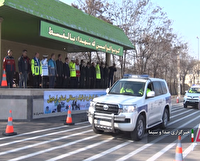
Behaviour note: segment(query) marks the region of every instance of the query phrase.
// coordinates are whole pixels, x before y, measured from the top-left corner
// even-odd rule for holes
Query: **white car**
[[[200,86],[198,85],[194,86],[193,86],[187,91],[186,92],[186,93],[184,97],[184,103],[183,101],[184,108],[187,108],[187,106],[193,106],[198,107],[200,100]]]
[[[103,133],[104,131],[108,131],[115,132],[119,130],[123,131],[127,131],[131,132],[132,140],[138,140],[142,139],[146,129],[148,129],[160,124],[161,124],[162,128],[166,128],[167,124],[170,119],[171,109],[171,95],[168,88],[166,81],[162,79],[150,78],[145,75],[126,75],[124,78],[118,81],[109,89],[107,89],[107,95],[95,98],[90,103],[88,114],[88,119],[92,126],[94,133]],[[129,83],[129,88],[125,86]],[[125,90],[126,87],[129,90]]]

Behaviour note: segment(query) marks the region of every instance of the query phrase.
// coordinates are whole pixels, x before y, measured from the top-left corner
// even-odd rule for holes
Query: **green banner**
[[[49,23],[42,21],[41,20],[40,31],[40,36],[41,36],[52,39],[68,43],[80,46],[87,48],[94,49],[94,51],[100,51],[113,54],[115,55],[122,56],[123,54],[123,47],[112,43],[95,38],[84,34],[79,33],[69,29],[65,28]]]

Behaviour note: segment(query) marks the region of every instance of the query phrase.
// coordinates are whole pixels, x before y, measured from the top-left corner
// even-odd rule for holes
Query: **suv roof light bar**
[[[136,78],[149,79],[149,75],[143,74],[145,75],[136,75],[128,74],[124,74],[123,78]]]

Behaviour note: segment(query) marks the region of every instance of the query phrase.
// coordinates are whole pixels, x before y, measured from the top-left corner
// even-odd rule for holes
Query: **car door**
[[[156,100],[156,97],[148,98],[146,96],[145,101],[145,105],[146,103],[148,108],[147,112],[148,110],[147,115],[147,122],[148,126],[150,126],[156,122],[156,110],[155,108],[157,107],[156,102],[157,104]],[[152,91],[154,91],[153,83],[151,82],[150,82],[147,87],[148,88]]]
[[[165,98],[163,94],[164,94],[162,88],[160,81],[157,81],[153,82],[153,84],[155,92],[156,97],[154,98],[156,98],[155,102],[155,106],[154,111],[155,109],[154,113],[155,111],[155,118],[156,116],[155,122],[158,122],[162,120],[162,116],[163,110],[165,106]]]

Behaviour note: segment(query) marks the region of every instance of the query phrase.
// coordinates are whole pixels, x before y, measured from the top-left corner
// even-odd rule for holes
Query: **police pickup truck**
[[[124,78],[117,81],[111,88],[106,90],[107,95],[101,96],[93,99],[90,103],[88,114],[88,119],[95,133],[102,133],[105,131],[109,131],[114,133],[119,130],[124,131],[129,131],[133,140],[141,140],[146,130],[160,124],[162,128],[166,128],[167,124],[170,119],[171,109],[171,95],[164,79],[150,78],[149,79],[148,75],[124,75]]]

